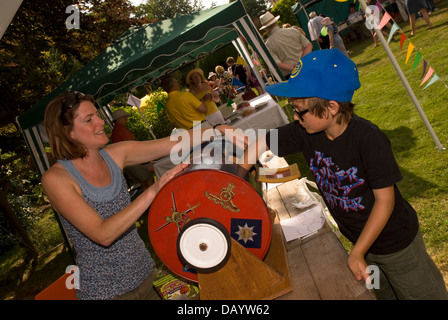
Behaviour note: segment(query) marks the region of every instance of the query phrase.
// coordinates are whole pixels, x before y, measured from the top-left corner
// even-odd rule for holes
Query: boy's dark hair
[[[226,59],[226,63],[228,64],[235,63],[236,62],[234,58],[233,57],[229,57]]]
[[[303,98],[306,100],[306,104],[311,113],[319,117],[319,118],[323,118],[328,109],[330,105],[330,101],[328,100],[315,97],[309,98]],[[339,105],[339,111],[336,115],[336,121],[338,124],[345,123],[349,123],[354,113],[354,107],[355,105],[351,102],[337,102]]]

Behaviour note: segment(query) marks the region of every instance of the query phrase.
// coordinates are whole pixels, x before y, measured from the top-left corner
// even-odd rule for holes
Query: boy
[[[294,110],[296,122],[277,128],[278,139],[274,136],[275,131],[271,131],[257,142],[258,151],[250,147],[246,153],[243,168],[249,169],[253,160],[267,147],[280,156],[302,152],[314,176],[320,191],[340,230],[355,245],[348,258],[348,264],[357,280],[365,279],[370,275],[365,272],[368,265],[377,265],[380,271],[380,288],[376,291],[377,299],[447,299],[447,293],[442,275],[426,252],[420,231],[416,211],[402,197],[396,185],[402,177],[392,152],[388,138],[372,123],[355,115],[351,101],[354,93],[360,86],[357,67],[354,63],[337,49],[315,51],[302,58],[292,73],[289,81],[267,86],[266,91],[273,95],[289,97]]]

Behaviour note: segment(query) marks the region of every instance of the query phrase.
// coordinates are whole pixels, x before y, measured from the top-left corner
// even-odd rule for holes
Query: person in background
[[[208,79],[207,77],[208,83],[213,90],[215,90],[218,85],[218,80],[215,72],[209,72]]]
[[[206,80],[202,69],[198,68],[193,68],[195,69],[190,70],[186,77],[186,82],[189,87],[190,92],[194,94],[195,97],[201,101],[206,105],[207,111],[205,118],[208,123],[212,126],[219,124],[223,124],[225,121],[221,113],[216,104],[216,102],[220,102],[219,96],[216,91],[213,90]]]
[[[288,78],[298,61],[304,56],[312,51],[312,44],[300,31],[294,28],[280,28],[277,23],[279,16],[275,17],[269,12],[267,12],[259,17],[262,25],[259,31],[266,31],[268,34],[268,38],[266,42],[266,45],[285,78]]]
[[[345,47],[343,40],[339,34],[338,29],[335,25],[330,19],[329,17],[325,17],[322,21],[323,25],[327,27],[327,32],[329,37],[330,45],[330,49],[331,49],[335,48],[339,50],[345,55],[348,57],[348,53]]]
[[[229,72],[225,70],[223,66],[219,65],[215,67],[215,71],[217,75],[218,80],[218,84],[217,89],[219,95],[222,100],[227,102],[228,98],[233,99],[237,94],[235,89],[232,85],[232,76]]]
[[[396,3],[398,9],[401,16],[403,20],[404,21],[408,21],[409,17],[408,13],[407,12],[405,0],[393,0],[389,1],[392,3]]]
[[[115,143],[123,141],[136,141],[134,134],[128,129],[127,124],[128,119],[129,115],[124,109],[118,109],[112,112],[112,118],[114,125],[110,138],[111,143]],[[153,164],[152,162],[144,164],[139,164],[125,167],[124,170],[125,174],[133,181],[140,184],[144,190],[148,188],[154,183]]]
[[[347,18],[347,21],[350,25],[350,31],[351,39],[354,40],[361,40],[361,39],[370,37],[371,35],[367,29],[361,12],[356,10],[355,5],[351,4],[349,8],[349,14]]]
[[[435,27],[431,24],[430,19],[428,13],[429,8],[428,3],[426,0],[406,0],[406,8],[409,14],[409,18],[411,29],[411,36],[415,35],[415,29],[416,19],[415,17],[416,13],[420,12],[423,18],[427,24],[428,28],[432,28]]]
[[[286,23],[282,25],[282,28],[296,28],[294,29],[299,30],[306,38],[306,35],[305,31],[301,28],[295,25],[292,25],[288,23]]]
[[[244,65],[237,64],[234,58],[233,57],[229,57],[225,60],[228,66],[228,72],[245,86],[247,85],[247,79],[248,77],[247,70]]]
[[[290,154],[302,153],[315,179],[320,192],[341,233],[355,245],[348,256],[348,266],[357,280],[365,280],[370,276],[366,266],[377,266],[379,273],[379,288],[374,289],[377,299],[448,299],[447,292],[442,275],[426,251],[415,209],[403,198],[397,186],[402,177],[388,138],[377,126],[355,114],[352,99],[355,91],[361,87],[357,66],[339,50],[318,50],[307,55],[301,59],[288,81],[267,86],[265,90],[272,95],[288,98],[293,108],[295,121],[259,137],[245,152],[242,169],[249,170],[261,154],[268,148],[277,155],[283,157]]]
[[[178,129],[190,129],[194,126],[194,122],[203,122],[207,113],[207,107],[205,103],[199,100],[190,92],[186,91],[182,92],[179,84],[173,76],[168,75],[161,79],[161,86],[168,94],[168,99],[165,105],[168,118]]]
[[[321,31],[324,26],[322,23],[323,17],[319,15],[317,15],[314,11],[309,14],[310,19],[308,23],[308,28],[311,40],[312,41],[317,41],[318,45],[319,45],[320,49],[329,49],[329,40],[328,35],[324,36],[321,33]]]
[[[428,5],[428,14],[432,14],[431,13],[439,10],[437,6],[435,4],[434,0],[426,0]]]

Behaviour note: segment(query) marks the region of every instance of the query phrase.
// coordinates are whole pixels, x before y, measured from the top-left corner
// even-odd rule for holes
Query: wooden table
[[[281,300],[333,300],[337,299],[344,300],[371,300],[375,298],[366,287],[364,281],[357,281],[348,267],[347,262],[348,254],[335,234],[328,225],[324,225],[316,234],[304,239],[296,239],[285,244],[289,268],[290,283],[293,290],[277,298]],[[296,179],[267,190],[266,197],[268,206],[277,213],[273,228],[278,232],[281,227],[279,221],[297,215],[298,211],[292,204],[298,189],[298,180]]]

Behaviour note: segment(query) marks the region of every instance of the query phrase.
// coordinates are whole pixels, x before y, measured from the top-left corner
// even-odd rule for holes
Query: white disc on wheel
[[[183,231],[178,244],[178,250],[186,262],[193,267],[201,270],[213,268],[221,263],[227,256],[229,249],[228,237],[216,226],[206,223],[198,223],[190,226]]]

